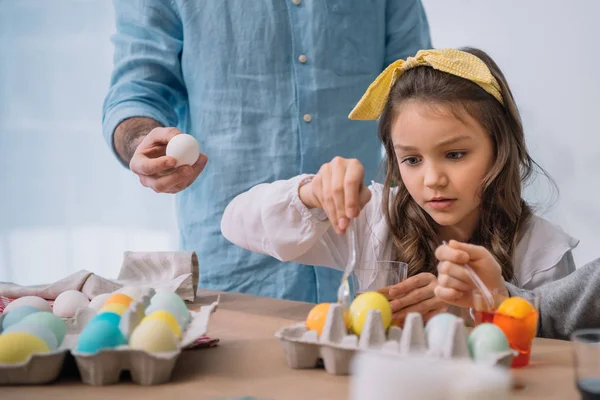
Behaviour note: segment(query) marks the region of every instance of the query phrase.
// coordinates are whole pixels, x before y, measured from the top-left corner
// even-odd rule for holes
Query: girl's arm
[[[325,213],[320,208],[308,209],[299,198],[299,187],[311,179],[311,175],[301,175],[291,179],[257,185],[248,191],[237,196],[227,207],[222,218],[221,229],[224,236],[233,243],[248,250],[269,255],[283,261],[292,261],[304,264],[330,267],[344,270],[352,246],[356,246],[358,251],[357,243],[350,244],[350,235],[346,234],[340,235],[336,234]],[[355,218],[353,224],[358,239],[366,228],[366,215],[371,209],[368,204],[359,217]],[[372,199],[371,203],[381,202],[381,199]]]

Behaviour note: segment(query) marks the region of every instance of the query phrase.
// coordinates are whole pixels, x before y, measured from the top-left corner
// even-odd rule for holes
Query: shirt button
[[[296,5],[300,5],[301,1],[302,0],[292,0],[293,4]]]
[[[303,117],[304,121],[307,123],[311,122],[312,118],[310,114],[305,114]]]
[[[306,55],[301,55],[298,57],[298,61],[303,64],[307,62],[307,58]]]

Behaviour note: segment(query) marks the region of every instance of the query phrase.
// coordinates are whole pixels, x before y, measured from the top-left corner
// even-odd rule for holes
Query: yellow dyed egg
[[[163,321],[159,319],[144,319],[134,330],[129,340],[129,344],[132,349],[142,350],[149,352],[166,352],[175,351],[177,348],[177,338],[170,327]]]
[[[115,304],[115,303],[124,305],[128,308],[132,301],[133,303],[133,298],[125,294],[121,293],[115,293],[108,297],[105,301],[104,306],[105,306],[109,304]]]
[[[19,332],[11,332],[0,335],[0,364],[5,363],[18,363],[26,361],[30,355],[38,353],[46,353],[50,351],[48,345],[41,339],[31,334]]]
[[[178,323],[176,318],[170,313],[166,311],[162,310],[158,310],[153,312],[149,315],[144,318],[141,322],[142,323],[149,320],[158,320],[162,321],[167,324],[167,325],[172,331],[180,340],[181,336],[181,329]]]
[[[122,315],[128,308],[129,307],[119,303],[111,303],[103,306],[99,311],[99,313],[106,312],[112,312],[118,315]]]
[[[383,324],[383,328],[386,329],[390,326],[392,317],[391,305],[385,296],[377,292],[364,292],[354,299],[350,307],[350,312],[351,328],[356,335],[361,335],[369,310],[379,310],[381,313],[381,319]]]

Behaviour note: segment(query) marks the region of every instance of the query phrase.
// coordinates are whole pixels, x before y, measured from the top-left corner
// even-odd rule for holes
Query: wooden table
[[[180,357],[170,383],[157,386],[145,387],[134,385],[128,379],[115,386],[95,387],[80,384],[75,373],[67,370],[56,384],[42,386],[0,387],[0,399],[58,399],[81,398],[86,400],[101,399],[114,399],[125,400],[140,398],[147,400],[206,399],[249,397],[277,400],[310,399],[348,399],[348,377],[328,375],[324,370],[293,370],[287,367],[281,347],[274,335],[277,330],[292,323],[304,320],[312,304],[272,299],[239,294],[221,294],[219,310],[212,317],[208,334],[221,340],[217,347],[183,352]],[[536,338],[533,345],[532,366],[512,371],[521,389],[513,391],[512,399],[577,399],[578,395],[574,383],[570,342]],[[216,299],[215,292],[201,291],[197,301],[191,308],[210,303]]]

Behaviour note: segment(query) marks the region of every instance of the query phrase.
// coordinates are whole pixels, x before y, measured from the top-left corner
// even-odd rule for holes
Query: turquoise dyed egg
[[[89,321],[88,325],[94,323],[98,321],[106,321],[118,326],[121,320],[121,316],[119,314],[112,312],[101,312],[95,316]]]
[[[105,320],[101,320],[93,323],[89,323],[80,334],[77,346],[75,351],[82,353],[96,353],[103,349],[113,348],[127,343],[119,328],[113,323]]]

